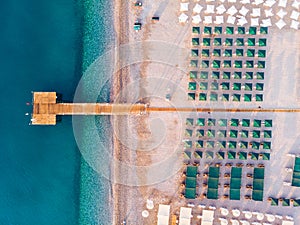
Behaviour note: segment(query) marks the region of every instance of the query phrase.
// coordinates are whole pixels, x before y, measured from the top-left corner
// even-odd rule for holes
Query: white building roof
[[[170,205],[167,205],[159,204],[158,215],[157,214],[158,220],[157,225],[168,225],[169,223],[170,207]]]
[[[294,221],[289,221],[283,220],[282,223],[282,225],[294,225]]]
[[[212,210],[203,210],[202,215],[201,225],[212,225],[214,220],[214,211]]]
[[[190,208],[185,207],[181,207],[180,209],[179,224],[180,225],[190,225],[190,221],[192,216],[192,209]]]

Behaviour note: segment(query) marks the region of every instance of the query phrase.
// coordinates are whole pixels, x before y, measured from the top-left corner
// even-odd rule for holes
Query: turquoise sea
[[[0,87],[0,138],[1,142],[0,171],[0,225],[39,225],[100,224],[106,225],[110,224],[110,212],[106,205],[109,193],[109,183],[92,170],[82,159],[74,138],[73,134],[71,117],[64,117],[62,122],[54,126],[29,126],[29,117],[24,114],[31,111],[31,107],[25,104],[31,101],[31,91],[55,91],[63,94],[63,100],[72,101],[77,84],[83,72],[99,55],[103,53],[113,38],[111,24],[108,20],[111,9],[110,1],[66,0],[41,1],[35,0],[11,0],[1,2],[0,13],[0,72],[1,76]]]

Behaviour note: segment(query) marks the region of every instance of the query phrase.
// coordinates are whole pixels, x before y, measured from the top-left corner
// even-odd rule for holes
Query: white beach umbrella
[[[275,14],[278,16],[283,19],[287,13],[288,12],[284,11],[282,8]]]
[[[291,14],[290,18],[297,21],[299,17],[300,13],[294,10],[293,10]]]
[[[261,9],[259,8],[253,8],[252,11],[251,16],[254,17],[260,17],[261,13]]]
[[[219,14],[223,14],[226,10],[226,9],[222,3],[220,6],[216,7],[216,13]]]
[[[149,212],[147,210],[143,210],[145,211],[142,211],[142,215],[145,219],[146,218],[149,216]]]
[[[264,219],[264,214],[262,213],[258,213],[257,215],[257,219],[260,221]]]
[[[237,220],[232,219],[230,220],[232,224],[233,225],[239,225],[239,221]]]
[[[224,216],[227,216],[229,213],[228,209],[224,208],[219,209],[221,210],[221,214]]]
[[[249,9],[244,6],[242,6],[242,7],[239,11],[240,14],[244,16],[246,16],[249,11]]]
[[[236,0],[228,0],[229,3],[236,3]]]
[[[207,7],[205,11],[206,14],[208,14],[212,13],[213,15],[215,7],[214,5],[207,5]]]
[[[259,18],[251,18],[251,26],[259,26]]]
[[[241,0],[240,3],[245,4],[250,4],[250,0]]]
[[[240,215],[240,211],[238,209],[234,209],[233,211],[232,209],[232,213],[234,217],[239,217]]]
[[[275,23],[278,28],[281,29],[287,24],[281,19]]]
[[[214,2],[216,0],[206,0],[206,2]]]
[[[275,220],[275,216],[270,214],[266,214],[267,220],[270,222],[274,222]]]
[[[228,221],[227,220],[223,218],[219,218],[219,219],[221,223],[221,225],[228,225]]]
[[[226,1],[224,0],[218,0],[223,3]]]
[[[251,4],[257,5],[261,4],[265,1],[263,0],[256,0]]]
[[[245,214],[245,218],[247,219],[251,219],[252,217],[252,213],[248,211],[244,212]]]
[[[211,24],[212,22],[212,16],[205,16],[204,19],[203,23],[206,24]]]
[[[266,18],[267,17],[272,17],[274,15],[272,11],[272,8],[268,10],[264,10]]]
[[[238,11],[235,6],[231,6],[227,11],[227,15],[228,14],[232,16],[238,12]]]
[[[279,0],[278,6],[282,7],[286,7],[287,3],[287,0]]]
[[[291,182],[283,182],[283,185],[286,186],[291,186]]]
[[[183,3],[180,3],[180,10],[181,12],[185,12],[188,11],[188,7],[189,3],[187,2]]]
[[[216,16],[216,19],[214,23],[217,24],[223,24],[224,22],[224,17],[222,16]]]
[[[268,27],[272,26],[271,19],[270,18],[262,20],[262,22],[261,26],[264,27]]]
[[[250,225],[250,223],[249,222],[244,220],[240,220],[240,221],[242,224],[243,225]]]
[[[193,9],[194,14],[195,13],[199,13],[198,14],[202,11],[203,7],[197,3]]]
[[[264,4],[264,6],[271,7],[277,2],[274,0],[267,0]]]
[[[271,225],[273,224],[267,223],[263,223],[263,225]]]
[[[295,0],[292,4],[292,7],[297,8],[295,9],[299,10],[300,2],[300,1]]]
[[[195,15],[197,16],[193,16],[192,19],[192,23],[197,24],[199,24],[201,22],[201,18],[200,15]]]
[[[242,26],[248,23],[248,22],[245,17],[242,17],[239,19],[238,20],[237,26],[238,25]]]
[[[227,21],[227,23],[232,24],[234,24],[236,19],[236,17],[232,16],[228,16]]]
[[[180,23],[185,23],[187,21],[188,17],[186,14],[182,13],[178,18]]]

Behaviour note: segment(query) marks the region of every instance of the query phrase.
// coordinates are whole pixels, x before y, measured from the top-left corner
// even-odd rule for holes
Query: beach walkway
[[[56,125],[56,116],[63,115],[120,115],[139,114],[143,114],[153,112],[258,112],[281,112],[300,113],[300,109],[291,109],[285,108],[281,109],[245,108],[246,109],[232,108],[209,108],[187,107],[152,107],[147,104],[134,104],[96,103],[57,103],[57,96],[56,92],[33,92],[33,110],[32,117],[31,121],[32,125]]]

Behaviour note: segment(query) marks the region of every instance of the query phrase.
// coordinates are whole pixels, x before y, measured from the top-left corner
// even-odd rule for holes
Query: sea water
[[[0,171],[0,225],[30,225],[41,224],[46,225],[63,224],[108,224],[109,216],[104,217],[106,209],[104,200],[108,194],[108,184],[83,161],[74,139],[72,128],[72,118],[64,117],[62,122],[54,126],[29,126],[30,117],[26,116],[25,113],[30,113],[32,109],[25,102],[31,102],[31,91],[55,91],[62,94],[65,101],[72,101],[76,87],[84,69],[103,51],[105,44],[103,34],[99,32],[93,37],[92,33],[86,35],[83,28],[88,29],[91,24],[84,20],[84,14],[94,10],[94,20],[105,20],[101,16],[101,10],[108,10],[107,1],[83,1],[57,0],[47,1],[29,0],[25,1],[12,0],[1,2],[0,13],[0,72],[1,76],[0,87],[0,138],[1,142]],[[84,197],[86,192],[95,193],[92,199]],[[84,41],[87,36],[92,42],[88,43]],[[100,22],[99,26],[106,25]]]

